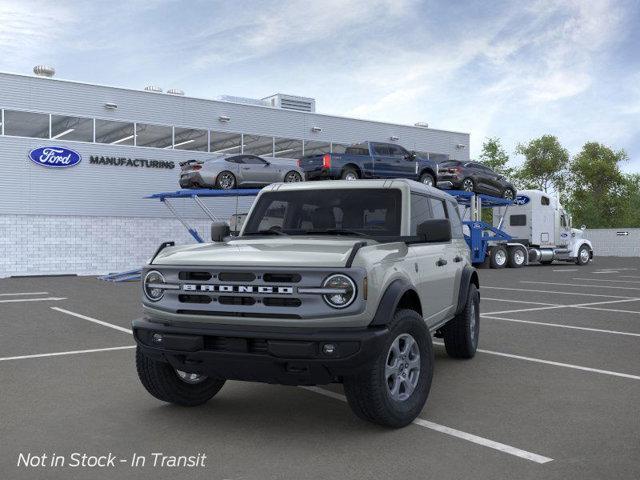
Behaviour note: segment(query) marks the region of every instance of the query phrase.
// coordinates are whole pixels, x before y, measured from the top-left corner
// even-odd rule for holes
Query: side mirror
[[[424,240],[422,240],[429,243],[444,242],[451,241],[452,237],[451,228],[451,224],[449,219],[431,219],[420,223],[417,227],[417,235]]]
[[[586,228],[586,225],[582,224],[584,225],[581,225],[581,230],[586,230],[587,226]]]
[[[416,153],[412,151],[410,152],[403,157],[407,160],[414,160],[416,157]]]
[[[222,242],[224,238],[230,235],[230,229],[229,225],[225,222],[214,222],[211,226],[211,240],[214,242]]]

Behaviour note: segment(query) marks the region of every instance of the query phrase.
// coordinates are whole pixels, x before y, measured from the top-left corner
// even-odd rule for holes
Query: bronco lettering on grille
[[[231,293],[266,294],[293,294],[295,289],[291,286],[265,286],[243,285],[226,285],[204,284],[182,284],[182,291],[208,292]]]

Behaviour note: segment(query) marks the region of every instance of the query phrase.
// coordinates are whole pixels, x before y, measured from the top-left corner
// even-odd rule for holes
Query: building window
[[[332,143],[331,146],[331,153],[341,154],[345,154],[346,148],[350,145],[345,144],[337,143]]]
[[[173,149],[208,152],[208,131],[203,130],[175,127],[174,134],[174,142]]]
[[[134,123],[95,119],[95,141],[98,143],[125,145],[134,145]]]
[[[89,118],[85,118],[68,116],[52,115],[51,118],[51,139],[57,139],[87,142],[93,142],[93,119]]]
[[[289,139],[285,138],[274,138],[275,147],[274,152],[274,157],[284,158],[288,158],[297,159],[303,157],[303,144],[302,140]]]
[[[331,145],[329,142],[313,141],[304,141],[304,156],[313,155],[321,155],[325,153],[330,153],[331,149]]]
[[[5,135],[38,138],[49,138],[49,126],[50,116],[47,114],[43,114],[8,110],[4,110],[4,131]]]
[[[242,135],[233,133],[223,132],[218,132],[210,131],[210,153],[231,154],[241,153],[242,145]]]
[[[266,156],[273,157],[273,137],[268,137],[253,135],[243,134],[243,153],[248,154]]]
[[[149,124],[138,123],[136,126],[136,146],[163,148],[171,148],[173,140],[173,131],[172,127]]]

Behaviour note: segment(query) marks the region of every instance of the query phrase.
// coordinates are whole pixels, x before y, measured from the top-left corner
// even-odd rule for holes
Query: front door
[[[252,155],[245,155],[242,160],[240,167],[241,184],[248,185],[255,184],[266,185],[275,181],[275,170],[272,164],[259,157]]]

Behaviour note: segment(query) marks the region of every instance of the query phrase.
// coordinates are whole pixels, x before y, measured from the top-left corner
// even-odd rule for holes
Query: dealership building
[[[314,99],[280,94],[262,99],[223,97],[214,100],[190,97],[179,90],[163,91],[155,86],[137,90],[55,79],[50,67],[35,67],[35,76],[0,73],[0,157],[2,200],[0,207],[0,276],[66,274],[99,274],[133,269],[143,265],[162,241],[189,243],[195,241],[160,201],[143,198],[154,193],[177,190],[181,162],[192,159],[206,160],[219,153],[247,153],[293,160],[304,155],[329,152],[343,152],[346,145],[363,141],[393,142],[439,160],[449,158],[465,160],[469,158],[469,134],[434,129],[422,124],[412,126],[377,122],[316,113]],[[206,199],[208,206],[218,218],[227,219],[233,214],[247,212],[254,197]],[[176,210],[205,236],[211,221],[187,199],[175,202]],[[47,167],[32,160],[34,150],[40,154],[62,149],[77,153],[67,167]]]

